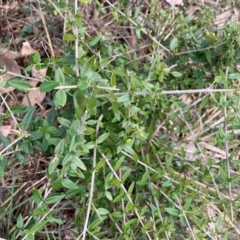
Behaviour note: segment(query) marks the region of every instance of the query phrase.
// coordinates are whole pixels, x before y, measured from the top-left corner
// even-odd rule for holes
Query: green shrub
[[[36,187],[32,188],[31,211],[25,219],[20,213],[15,220],[16,225],[9,230],[12,239],[34,239],[34,234],[46,233],[48,239],[54,239],[51,230],[56,224],[60,229],[64,224],[76,239],[206,239],[219,235],[223,236],[222,225],[234,228],[233,220],[227,221],[224,215],[230,215],[239,204],[238,200],[228,205],[229,198],[223,193],[231,183],[238,182],[238,174],[229,178],[228,169],[222,162],[214,163],[215,158],[200,152],[195,161],[189,163],[187,153],[182,144],[196,129],[200,131],[197,123],[201,115],[207,122],[208,116],[203,116],[208,109],[216,106],[222,111],[231,105],[236,104],[238,97],[233,95],[230,99],[217,92],[212,99],[210,94],[205,94],[199,102],[187,103],[179,97],[180,90],[197,90],[201,93],[201,88],[234,88],[239,75],[236,64],[238,58],[239,26],[231,24],[220,31],[212,27],[214,12],[211,7],[205,7],[200,11],[198,20],[183,15],[179,13],[171,23],[167,21],[172,9],[155,11],[152,7],[147,18],[142,23],[137,13],[142,10],[140,5],[131,11],[126,6],[126,1],[119,1],[117,8],[110,4],[107,11],[99,1],[95,6],[100,18],[109,12],[114,29],[130,23],[134,26],[138,48],[145,37],[150,43],[142,61],[138,60],[138,52],[129,50],[129,46],[123,43],[123,39],[114,39],[114,32],[99,28],[96,35],[87,35],[87,26],[82,15],[76,14],[72,20],[67,22],[68,31],[63,38],[70,55],[59,58],[53,57],[42,62],[38,53],[33,56],[31,65],[28,70],[34,65],[38,69],[48,66],[48,71],[45,81],[40,84],[40,91],[47,92],[49,101],[43,104],[49,110],[46,119],[36,115],[37,107],[12,106],[10,111],[21,121],[20,126],[23,131],[16,142],[20,151],[13,154],[15,160],[28,165],[28,155],[36,157],[38,153],[44,155],[47,162],[44,170],[49,183],[40,188]],[[200,138],[217,131],[209,143],[221,148],[228,141],[235,141],[235,137],[219,126],[215,129],[206,126],[202,135],[196,135],[193,145],[199,151]],[[220,214],[213,221],[206,212],[212,204],[225,214]],[[8,170],[7,157],[2,151],[1,176]],[[224,116],[232,120],[234,129],[238,126],[238,116]],[[0,138],[9,151],[14,151],[7,138]],[[20,81],[16,84],[21,90],[29,87]],[[158,36],[159,30],[166,23],[165,34]],[[56,5],[59,12],[64,12],[65,8]],[[211,164],[217,164],[222,169],[216,170]],[[69,222],[63,222],[66,214]],[[214,230],[208,226],[214,222]],[[236,159],[235,168],[240,163]],[[206,162],[201,161],[204,154]],[[63,235],[58,231],[59,239]],[[167,32],[172,26],[172,33]]]

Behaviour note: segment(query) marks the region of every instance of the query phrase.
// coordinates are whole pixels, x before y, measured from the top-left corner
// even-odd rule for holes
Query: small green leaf
[[[88,88],[88,84],[87,80],[80,80],[78,84],[78,88],[81,90],[86,90]]]
[[[98,137],[97,142],[97,144],[99,144],[103,142],[108,138],[110,134],[109,133],[106,133],[102,134],[102,135]]]
[[[105,190],[106,190],[112,187],[113,183],[112,185],[113,176],[112,172],[109,172],[105,180]]]
[[[142,181],[148,181],[149,179],[149,172],[147,171],[143,174],[142,179]]]
[[[136,27],[135,30],[137,38],[140,39],[141,37],[141,32],[142,26],[140,25]]]
[[[94,133],[95,131],[95,129],[94,128],[86,127],[84,131],[84,132],[86,135],[90,135]]]
[[[124,150],[129,153],[133,155],[135,154],[135,152],[132,148],[132,147],[126,144],[123,146],[123,150]]]
[[[124,174],[121,180],[123,181],[121,182],[125,182],[128,177],[131,173],[131,169],[128,169]]]
[[[99,215],[107,215],[109,212],[107,209],[103,208],[98,208],[97,211]]]
[[[113,71],[111,77],[111,85],[112,87],[116,87],[116,83],[117,85],[116,80],[116,75],[115,71]]]
[[[16,79],[10,80],[9,79],[8,84],[16,89],[20,90],[21,91],[25,91],[31,87],[30,83],[25,81],[19,80],[18,78],[14,78]]]
[[[232,183],[237,182],[239,182],[240,180],[240,174],[236,174],[232,179],[231,181]]]
[[[86,187],[82,186],[77,189],[69,190],[67,190],[67,192],[65,194],[65,195],[67,199],[73,197],[77,196],[83,192],[85,188]]]
[[[111,8],[111,12],[114,18],[118,23],[119,21],[118,11],[114,8]]]
[[[65,91],[63,90],[59,90],[55,93],[54,100],[56,101],[57,105],[62,106],[62,107],[65,106],[67,99],[67,95]]]
[[[75,92],[74,97],[74,103],[76,114],[79,119],[83,116],[85,110],[87,99],[81,90],[77,89]]]
[[[168,180],[164,182],[163,181],[162,187],[168,187],[172,186],[172,181]]]
[[[74,41],[76,39],[74,35],[70,33],[66,33],[65,35],[64,33],[63,40],[68,41]]]
[[[154,85],[148,82],[144,81],[142,83],[147,90],[151,92],[154,88]]]
[[[62,162],[62,164],[63,166],[72,161],[73,160],[75,155],[70,153],[67,153]]]
[[[59,83],[57,82],[51,81],[47,81],[49,82],[43,82],[40,86],[40,91],[43,92],[48,92],[59,86]]]
[[[77,23],[78,27],[82,27],[82,16],[79,14],[77,14],[74,19],[75,19],[76,23]]]
[[[165,211],[169,213],[170,215],[175,216],[179,216],[180,212],[178,209],[174,208],[165,208]]]
[[[56,157],[52,158],[49,164],[48,169],[49,174],[52,174],[58,165],[59,163],[59,157],[55,156]]]
[[[66,74],[72,76],[76,75],[75,74],[74,70],[68,66],[66,65],[65,64],[62,68],[62,71]]]
[[[0,165],[0,177],[3,177],[4,175],[4,170]],[[1,157],[1,156],[0,155],[0,157]]]
[[[130,102],[130,94],[126,93],[128,94],[125,94],[119,97],[117,100],[118,103]]]
[[[109,191],[105,191],[105,194],[108,200],[113,201],[113,199],[112,195]]]
[[[33,60],[35,64],[39,64],[41,60],[39,52],[36,52],[33,56]]]
[[[111,216],[116,219],[121,219],[122,217],[122,212],[118,211],[111,213]]]
[[[54,78],[55,82],[60,82],[58,83],[64,84],[65,82],[65,78],[63,73],[61,69],[59,68],[55,71],[55,75]]]
[[[219,75],[215,77],[214,80],[216,83],[221,83],[224,78],[220,75]]]
[[[48,215],[47,217],[47,221],[51,223],[63,224],[63,221],[60,219],[52,217],[54,216]]]
[[[205,96],[201,102],[200,107],[199,105],[199,110],[203,109],[206,105],[208,102],[209,104],[210,94],[209,94]]]
[[[31,234],[35,233],[44,227],[48,222],[49,221],[43,221],[41,222],[36,223],[30,230],[29,230]]]
[[[129,187],[128,190],[128,194],[131,194],[133,191],[135,186],[135,182],[133,181]]]
[[[17,159],[25,165],[28,165],[29,162],[28,161],[25,157],[25,155],[24,157],[21,153],[17,152],[16,153],[15,155]]]
[[[182,77],[182,73],[175,71],[171,72],[171,73],[173,76],[179,78],[177,77]]]
[[[57,119],[60,124],[64,127],[69,128],[71,124],[71,123],[72,122],[67,119],[60,117],[57,118]]]
[[[206,58],[209,63],[211,63],[212,56],[212,52],[210,50],[206,50],[205,53]]]
[[[113,180],[113,185],[114,185],[119,188],[121,185],[121,181],[115,178]]]
[[[33,140],[42,139],[43,135],[40,131],[32,131],[30,134],[33,139]]]
[[[178,46],[178,40],[175,36],[171,41],[170,46],[170,50],[175,50]]]
[[[113,201],[114,203],[119,201],[123,199],[125,196],[124,194],[121,194],[116,197],[115,198]]]
[[[217,232],[221,232],[223,228],[222,216],[220,215],[219,214],[216,220],[215,219],[215,224]]]
[[[113,91],[109,91],[109,97],[111,102],[114,103],[118,100],[117,99],[116,96],[115,96]]]
[[[28,129],[29,126],[32,121],[33,116],[36,110],[36,107],[31,107],[29,111],[27,112],[22,121],[22,128],[24,131]]]
[[[88,231],[91,231],[96,230],[97,227],[104,221],[103,218],[100,218],[91,223],[88,227]]]
[[[40,193],[37,189],[33,189],[32,191],[34,202],[35,200],[36,204],[38,204],[42,201],[42,197]]]
[[[74,135],[70,138],[69,148],[69,152],[72,152],[75,148],[77,146],[76,137],[78,136]]]
[[[96,104],[97,106],[96,98],[94,97],[89,97],[87,101],[86,107],[90,114],[95,115],[96,115],[97,111]]]
[[[78,187],[75,183],[68,179],[62,179],[61,183],[62,185],[63,186],[69,189],[77,189]]]
[[[131,219],[133,220],[128,220],[130,221],[126,222],[125,227],[128,229],[133,228],[135,227],[130,227],[130,225],[136,224],[138,220],[136,219]]]
[[[21,214],[20,213],[17,219],[17,225],[16,225],[18,229],[22,229],[24,225],[24,223],[23,218]]]
[[[74,157],[73,162],[76,166],[85,171],[87,170],[86,166],[85,165],[79,157]]]
[[[84,63],[81,69],[81,78],[88,77],[86,76],[90,77],[92,75],[96,68],[95,64],[96,65],[95,61],[96,63],[96,58],[93,56]]]
[[[104,167],[105,165],[105,160],[103,159],[101,160],[97,163],[96,169],[97,171]]]
[[[116,171],[121,167],[123,162],[124,162],[125,158],[122,156],[117,162],[114,167],[115,172]]]
[[[34,65],[35,64],[32,64],[28,66],[24,69],[25,74],[26,73],[33,69]]]
[[[231,80],[240,78],[240,73],[238,72],[234,73],[230,73],[228,76],[229,80],[230,78]]]
[[[7,80],[1,80],[0,83],[0,89],[3,89],[5,86],[7,82]]]
[[[64,194],[53,194],[55,195],[51,195],[47,197],[44,201],[46,204],[50,204],[55,203],[62,200],[65,196]]]
[[[99,41],[101,38],[102,37],[97,36],[99,37],[94,38],[90,43],[89,41],[89,45],[92,47],[96,45]]]

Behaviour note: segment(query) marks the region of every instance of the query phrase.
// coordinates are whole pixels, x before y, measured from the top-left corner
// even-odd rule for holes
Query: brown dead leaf
[[[15,60],[15,59],[19,58],[20,55],[19,52],[15,51],[13,51],[6,49],[2,49],[1,52],[3,53],[0,55],[9,59]]]
[[[164,0],[172,6],[179,5],[183,5],[183,1],[181,0]]]
[[[210,202],[212,203],[207,204],[206,209],[207,207],[206,211],[207,209],[207,213],[205,213],[206,217],[207,217],[212,220],[215,220],[217,215],[218,215],[219,211],[217,207],[214,203]]]
[[[33,106],[42,102],[45,97],[46,93],[42,92],[37,88],[37,89],[32,90],[24,96],[21,102],[22,105],[26,105],[26,106],[30,105]],[[35,66],[32,70],[32,76],[39,79],[44,78],[46,74],[47,70],[47,68],[39,70],[38,72],[35,68]],[[37,81],[33,81],[31,82],[30,83],[33,88],[34,88],[37,86],[38,82]]]
[[[3,56],[0,56],[0,68],[6,70],[7,72],[6,74],[2,75],[2,72],[0,72],[0,83],[5,80],[8,80],[16,76],[13,74],[17,74],[20,75],[21,73],[20,67],[19,66],[15,60],[7,58]],[[8,87],[6,88],[0,89],[0,93],[7,93],[13,91],[14,88],[10,87]]]
[[[4,9],[6,12],[11,11],[16,9],[19,5],[18,1],[15,1],[10,4],[8,4],[0,5],[0,9]]]
[[[201,7],[197,5],[191,5],[187,8],[186,12],[186,16],[187,14],[188,16],[197,18],[197,16],[195,16],[195,13],[200,10],[201,10]]]
[[[22,20],[23,21],[26,23],[28,23],[32,25],[36,24],[35,23],[40,21],[41,19],[40,15],[38,14],[34,14],[36,15],[32,15],[27,17]],[[32,30],[35,35],[39,34],[39,33],[41,30],[39,28],[35,27],[34,26]]]
[[[130,32],[129,36],[128,36],[125,38],[126,42],[130,45],[132,49],[136,49],[137,43],[137,39],[134,28],[132,22],[130,25]]]
[[[11,74],[12,73],[17,74],[21,75],[21,71],[19,66],[15,60],[7,58],[8,57],[0,56],[0,66],[1,68],[5,68],[7,72],[8,71],[11,72],[11,73],[6,73],[3,78],[6,80],[8,80],[14,77],[14,76],[15,75]]]
[[[32,77],[39,79],[41,79],[45,77],[46,76],[47,68],[42,69],[40,70],[36,70],[36,69],[34,66],[31,71],[32,75]]]
[[[72,234],[68,231],[66,231],[65,235],[64,240],[73,240],[74,238]]]
[[[39,28],[33,27],[33,29],[32,30],[34,35],[38,35],[40,31]]]
[[[32,90],[28,93],[26,93],[21,102],[22,105],[29,106],[29,105],[33,106],[37,104],[40,104],[43,100],[45,97],[46,93],[42,92],[41,93],[39,89],[36,89]],[[35,87],[37,83],[36,81],[30,83],[32,87]]]
[[[214,22],[215,25],[219,27],[224,27],[232,16],[232,9],[227,9],[229,10],[225,11],[218,15],[217,16]]]
[[[8,137],[10,134],[11,133],[12,125],[4,125],[0,127],[0,135],[3,135],[4,137]]]
[[[33,49],[30,45],[28,41],[27,41],[23,43],[22,48],[20,52],[20,55],[23,57],[29,56],[35,53],[37,51]]]
[[[34,14],[36,15],[32,15],[27,17],[22,20],[27,23],[33,24],[41,20],[41,18],[39,14]]]
[[[234,21],[238,21],[239,15],[239,10],[236,8],[231,9],[233,8],[229,9],[227,9],[223,12],[218,15],[217,16],[215,20],[214,19],[214,24],[218,27],[223,27],[230,23],[230,22]]]
[[[58,48],[54,48],[53,51],[54,49],[54,53],[56,57],[61,57],[62,55],[62,50]]]
[[[184,104],[188,105],[192,104],[193,101],[190,95],[188,94],[183,94],[180,98],[180,99]]]
[[[42,92],[41,93],[39,89],[35,89],[37,90],[31,90],[29,93],[25,94],[24,98],[22,100],[21,104],[27,106],[31,105],[32,106],[37,105],[35,104],[40,104],[43,100],[45,97],[46,93]]]

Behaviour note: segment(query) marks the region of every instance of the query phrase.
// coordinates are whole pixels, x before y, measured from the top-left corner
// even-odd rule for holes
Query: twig
[[[231,177],[231,169],[229,157],[229,150],[228,141],[225,141],[225,149],[226,161],[228,177],[230,179]],[[227,137],[228,132],[227,121],[227,110],[226,105],[227,97],[225,92],[224,95],[224,106],[223,110],[224,116],[224,128],[225,134]],[[230,203],[231,221],[233,222],[234,217],[233,216],[233,206],[232,201],[233,203],[232,192],[232,185],[231,181],[229,181],[228,185],[229,191]],[[226,70],[225,76],[225,80],[227,83],[227,78],[229,67],[227,67]]]
[[[75,19],[73,27],[73,31],[75,38],[75,66],[76,76],[79,77],[79,66],[78,62],[79,52],[79,39],[78,28],[76,20]],[[75,0],[74,3],[75,3],[74,8],[75,12],[75,16],[77,15],[78,9],[78,0]]]
[[[42,82],[45,80],[43,79],[30,77],[19,74],[13,73],[15,72],[7,71],[6,71],[2,69],[0,69],[0,73],[5,73],[6,74],[7,73],[13,75],[11,76],[19,77],[19,78],[31,80],[36,81]]]
[[[96,144],[94,148],[93,157],[93,164],[92,169],[93,169],[91,181],[91,187],[89,193],[88,207],[87,209],[86,218],[84,224],[83,230],[81,235],[76,239],[79,240],[81,239],[84,240],[86,239],[86,234],[88,231],[87,232],[88,225],[91,209],[92,202],[94,189],[95,177],[96,171],[96,167],[97,149],[97,141]],[[99,124],[97,124],[96,129],[96,138],[97,140],[99,129]],[[101,115],[98,120],[99,120],[100,123],[104,115]]]
[[[39,7],[40,12],[39,14],[41,18],[43,25],[44,29],[46,33],[47,38],[50,50],[51,50],[51,55],[54,56],[55,56],[54,51],[52,45],[51,37],[50,36],[47,26],[44,14],[42,12],[40,4]]]
[[[180,90],[169,90],[159,91],[158,94],[163,95],[171,95],[169,94],[176,95],[188,94],[201,93],[222,93],[220,92],[225,93],[223,92],[229,93],[236,92],[240,91],[239,89],[211,89],[207,88],[205,89],[198,89]],[[154,92],[150,92],[144,91],[146,92],[135,92],[134,95],[141,96],[152,95],[153,93]],[[100,98],[107,97],[110,95],[108,94],[99,94],[95,95],[96,98]],[[120,93],[115,93],[115,96],[121,96],[126,94],[129,92],[124,92]]]

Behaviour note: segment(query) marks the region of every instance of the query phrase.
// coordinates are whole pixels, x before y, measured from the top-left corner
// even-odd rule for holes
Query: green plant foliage
[[[48,94],[46,99],[47,116],[42,116],[36,106],[11,106],[0,118],[0,127],[7,118],[12,115],[21,120],[18,125],[17,148],[5,137],[0,134],[0,139],[4,150],[0,150],[0,176],[4,177],[9,171],[8,162],[14,161],[5,154],[6,150],[11,151],[11,156],[17,163],[26,166],[33,164],[29,159],[34,158],[34,164],[39,164],[38,154],[43,158],[46,168],[39,167],[35,174],[41,174],[43,186],[38,188],[37,182],[31,194],[30,212],[25,218],[19,211],[14,221],[15,227],[8,227],[10,234],[16,239],[37,239],[38,233],[44,232],[48,234],[46,239],[57,239],[49,235],[59,231],[65,223],[64,215],[72,215],[67,230],[76,239],[214,239],[219,234],[223,240],[223,229],[238,228],[231,218],[229,212],[237,213],[239,206],[239,200],[231,201],[230,207],[225,193],[229,185],[237,186],[240,179],[238,174],[239,162],[234,153],[215,162],[216,158],[206,154],[202,149],[204,137],[211,136],[206,153],[212,145],[220,153],[228,141],[232,143],[229,149],[237,149],[239,144],[234,134],[225,130],[226,123],[231,123],[233,130],[239,129],[239,96],[203,92],[195,98],[199,97],[199,101],[190,102],[177,95],[182,90],[192,90],[230,88],[236,87],[239,76],[236,63],[239,59],[239,41],[240,27],[236,24],[229,24],[219,31],[212,26],[214,12],[211,7],[203,6],[198,13],[198,20],[185,12],[185,8],[171,19],[172,9],[161,9],[159,1],[149,1],[149,8],[138,3],[133,8],[128,1],[107,2],[79,1],[87,8],[92,7],[97,17],[109,16],[111,28],[122,29],[129,25],[128,33],[136,34],[125,38],[111,36],[110,30],[96,25],[86,25],[83,12],[73,11],[71,3],[60,1],[51,5],[51,11],[57,15],[64,16],[71,11],[71,16],[65,17],[67,31],[62,37],[69,56],[49,58],[42,64],[39,52],[34,54],[31,65],[25,71],[29,70],[36,65],[40,69],[47,64],[48,74],[38,88]],[[225,114],[222,121],[215,125],[211,120],[209,111],[225,110],[231,106],[236,108],[235,114]],[[25,80],[13,79],[6,84],[22,91],[27,91],[30,86]],[[14,208],[7,200],[0,209],[0,217],[13,212]],[[233,176],[229,176],[229,168],[224,165],[226,158],[230,159],[235,171]],[[207,214],[213,203],[219,214],[213,217]],[[140,55],[141,42],[147,39],[144,56]],[[190,158],[187,151],[190,147],[186,143],[192,143],[191,149],[196,149]],[[216,225],[217,233],[207,227],[212,224]],[[91,34],[87,32],[90,26],[97,31]],[[173,91],[167,95],[162,91]],[[58,239],[64,239],[60,232]],[[204,127],[201,135],[197,134]],[[57,231],[51,231],[54,226]]]

